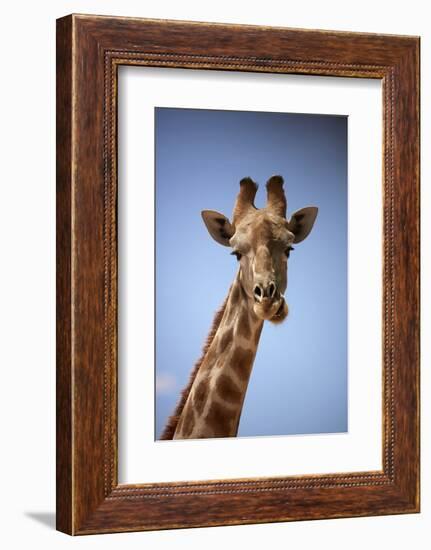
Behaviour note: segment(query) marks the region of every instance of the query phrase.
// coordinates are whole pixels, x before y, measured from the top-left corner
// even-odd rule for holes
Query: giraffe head
[[[232,222],[225,216],[215,211],[204,210],[201,215],[210,234],[218,243],[232,248],[232,254],[237,258],[240,267],[239,276],[242,287],[248,297],[257,317],[277,323],[282,322],[288,314],[288,307],[284,296],[287,288],[287,270],[288,260],[294,244],[299,243],[307,237],[313,226],[318,211],[317,207],[306,207],[294,213],[288,221],[286,217],[287,202],[283,188],[283,177],[274,175],[267,181],[267,206],[258,210],[254,205],[254,200],[257,190],[257,184],[248,177],[240,181],[240,190],[235,204]]]

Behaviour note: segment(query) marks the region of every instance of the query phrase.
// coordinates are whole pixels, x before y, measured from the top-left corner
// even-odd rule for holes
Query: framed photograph
[[[71,15],[57,20],[57,529],[71,535],[114,532],[419,512],[419,37],[78,15]]]

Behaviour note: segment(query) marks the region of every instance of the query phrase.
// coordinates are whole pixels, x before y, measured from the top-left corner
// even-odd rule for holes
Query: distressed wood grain
[[[72,15],[57,20],[57,528],[65,533],[78,534],[405,513],[419,511],[419,38],[415,37],[172,21]],[[382,189],[384,198],[383,333],[383,471],[269,478],[130,485],[119,485],[117,471],[117,255],[116,212],[117,184],[117,67],[123,64],[272,73],[324,75],[382,79],[383,84],[384,168]]]

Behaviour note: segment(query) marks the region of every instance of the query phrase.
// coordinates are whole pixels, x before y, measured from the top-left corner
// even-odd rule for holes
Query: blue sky
[[[265,322],[245,401],[238,436],[280,435],[347,432],[347,117],[322,115],[155,108],[156,166],[156,438],[160,435],[167,418],[172,412],[205,340],[215,312],[223,302],[237,269],[237,262],[228,249],[218,244],[209,236],[200,215],[202,209],[218,210],[230,218],[241,179],[248,175],[260,184],[256,202],[257,208],[265,205],[265,182],[273,174],[283,174],[288,203],[288,215],[307,205],[319,206],[319,214],[312,232],[306,240],[296,246],[289,260],[289,280],[286,294],[290,310],[288,319],[278,327]]]

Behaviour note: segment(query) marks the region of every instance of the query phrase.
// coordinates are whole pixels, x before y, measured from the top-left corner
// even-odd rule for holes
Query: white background
[[[351,519],[162,532],[94,536],[73,539],[54,531],[55,383],[54,295],[55,205],[55,18],[71,12],[110,14],[360,31],[414,34],[422,37],[422,152],[431,150],[430,96],[431,32],[426,2],[412,0],[408,3],[395,1],[348,3],[344,1],[258,2],[221,0],[209,3],[193,0],[146,2],[128,0],[29,2],[17,1],[4,4],[2,14],[2,85],[0,89],[1,173],[0,229],[2,254],[0,295],[2,376],[0,404],[1,432],[1,543],[6,548],[30,547],[53,549],[69,547],[90,548],[201,548],[229,548],[240,544],[250,548],[274,547],[350,549],[387,546],[392,549],[429,547],[426,531],[431,522],[430,433],[431,406],[430,375],[430,338],[422,338],[422,462],[422,515]],[[422,172],[422,240],[424,252],[422,262],[422,334],[430,333],[431,227],[429,220],[431,201],[429,160],[424,153]]]
[[[119,75],[119,397],[119,482],[126,483],[196,480],[378,470],[382,469],[381,401],[382,389],[381,342],[382,218],[382,88],[379,80],[288,75],[242,74],[214,71],[192,71],[136,67],[121,67]],[[154,441],[154,373],[153,365],[154,315],[152,297],[148,297],[148,288],[154,288],[154,186],[141,183],[154,180],[154,105],[189,108],[310,113],[348,115],[348,433],[185,441]],[[367,262],[363,261],[364,242],[367,250]],[[364,224],[364,211],[369,223]]]

